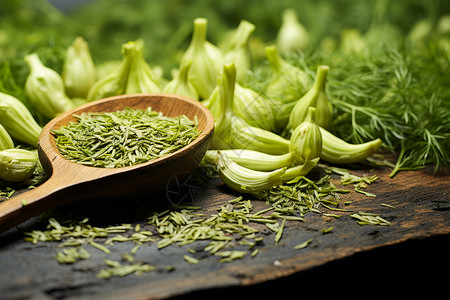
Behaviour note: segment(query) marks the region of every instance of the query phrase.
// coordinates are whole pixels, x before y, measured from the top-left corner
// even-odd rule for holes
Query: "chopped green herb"
[[[363,194],[368,197],[376,197],[376,195],[363,190],[364,189],[369,185],[375,182],[378,178],[376,175],[368,176],[363,176],[361,177],[350,173],[350,171],[343,168],[331,167],[329,167],[330,170],[335,173],[340,175],[341,182],[339,182],[343,185],[348,185],[353,184],[354,186],[354,190],[359,193]]]
[[[184,259],[188,262],[192,264],[196,264],[199,263],[199,260],[193,257],[188,255],[184,255]]]
[[[312,241],[312,239],[310,239],[302,243],[295,246],[294,245],[294,249],[302,249],[307,247]]]
[[[106,247],[98,243],[93,241],[94,240],[90,240],[89,243],[92,246],[108,254],[112,252]]]
[[[85,259],[90,257],[90,255],[88,251],[82,247],[76,247],[72,248],[66,249],[60,251],[56,254],[55,258],[59,263],[64,264],[69,264],[74,263],[79,260],[81,259]]]
[[[247,253],[247,251],[240,251],[237,250],[233,251],[226,251],[218,252],[214,255],[220,256],[223,258],[219,261],[222,262],[230,262],[236,259],[239,259],[244,257]]]
[[[134,257],[127,253],[123,253],[125,254],[122,254],[122,259],[126,260],[124,261],[132,262],[134,261]]]
[[[285,217],[282,222],[280,227],[279,228],[275,237],[275,244],[278,244],[279,240],[280,240],[283,233],[284,227],[285,227],[286,219]]]
[[[334,228],[333,226],[327,228],[323,228],[321,229],[321,233],[324,234],[331,233]]]
[[[88,166],[110,168],[115,168],[131,166],[152,160],[176,151],[191,143],[199,134],[196,122],[189,120],[186,116],[168,117],[159,112],[153,111],[150,107],[145,110],[127,108],[123,110],[109,113],[84,113],[80,115],[74,115],[78,122],[71,122],[67,125],[52,131],[60,153],[68,160]]]
[[[133,254],[135,254],[139,248],[140,247],[139,243],[138,245],[135,246],[129,251]]]
[[[393,206],[385,203],[381,203],[380,205],[392,208],[396,208]]]
[[[304,176],[300,177],[293,181],[272,188],[259,194],[259,198],[263,199],[276,213],[280,213],[284,216],[293,215],[299,215],[300,219],[305,214],[309,212],[315,212],[320,213],[320,206],[332,210],[343,210],[336,207],[339,205],[339,194],[344,193],[348,193],[351,191],[339,189],[332,183],[330,174],[326,174],[317,180],[312,180]]]
[[[11,198],[16,191],[16,190],[8,186],[3,190],[0,190],[0,197],[5,197],[3,198],[7,199]]]
[[[251,256],[251,257],[255,257],[259,252],[259,249],[256,249],[252,251]]]
[[[331,217],[338,218],[342,217],[342,215],[331,214],[325,213],[324,212],[323,216]]]

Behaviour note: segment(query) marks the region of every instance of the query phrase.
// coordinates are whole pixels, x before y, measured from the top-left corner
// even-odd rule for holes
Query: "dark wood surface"
[[[111,247],[112,253],[107,255],[90,247],[91,258],[69,265],[60,265],[53,257],[58,250],[56,242],[32,244],[23,240],[23,233],[42,226],[42,218],[34,218],[0,235],[0,299],[163,299],[167,298],[186,299],[210,299],[214,297],[235,297],[257,299],[310,296],[382,297],[391,296],[440,296],[448,292],[450,258],[450,194],[449,175],[434,175],[431,167],[419,171],[401,172],[394,178],[389,178],[390,167],[378,167],[374,169],[363,168],[351,171],[356,174],[375,174],[379,177],[377,181],[367,187],[366,191],[376,194],[374,199],[355,192],[349,194],[352,203],[344,208],[348,210],[376,213],[390,222],[389,226],[358,225],[346,212],[341,218],[329,218],[313,213],[306,214],[304,222],[287,222],[282,238],[277,245],[273,242],[276,234],[268,232],[257,256],[253,257],[247,256],[229,263],[220,263],[215,255],[202,258],[198,264],[189,264],[183,258],[188,248],[201,249],[206,243],[199,242],[186,246],[174,245],[158,250],[156,244],[144,244],[136,254],[136,260],[146,262],[156,266],[156,270],[136,276],[116,277],[107,280],[96,278],[95,274],[103,267],[105,258],[117,259],[131,248],[128,243],[118,243]],[[90,201],[65,206],[52,213],[62,215],[70,213],[90,216],[93,222],[120,223],[141,223],[145,227],[147,214],[154,206],[168,200],[161,194],[146,199],[119,201],[106,200]],[[217,179],[212,179],[195,191],[193,199],[194,205],[200,205],[202,213],[214,213],[222,204],[237,196]],[[314,239],[309,246],[300,250],[292,247],[309,239]],[[267,206],[263,201],[253,200],[255,212]],[[334,226],[332,233],[322,234],[321,228]],[[166,266],[175,266],[175,270],[168,272]],[[334,182],[339,183],[339,177],[333,177]],[[391,204],[394,208],[382,205]]]

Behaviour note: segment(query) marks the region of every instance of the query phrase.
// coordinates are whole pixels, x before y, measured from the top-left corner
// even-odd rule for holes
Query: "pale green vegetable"
[[[305,120],[300,125],[296,127],[292,134],[290,141],[290,151],[292,154],[295,162],[303,162],[306,160],[310,160],[319,157],[322,151],[322,135],[319,127],[316,122],[316,109],[313,107],[309,107],[307,116]]]
[[[14,148],[0,151],[0,178],[8,182],[20,182],[24,181],[28,179],[32,176],[37,165],[38,160],[36,156],[33,152],[23,149],[18,149]]]
[[[216,110],[221,114],[214,115],[215,121],[215,131],[211,145],[213,149],[247,149],[259,151],[271,154],[283,154],[289,151],[289,141],[274,133],[260,128],[248,125],[247,122],[237,115],[232,109],[233,105],[234,91],[236,83],[235,78],[237,72],[233,63],[224,66],[222,75],[219,81],[220,105],[220,109]]]
[[[30,73],[26,80],[25,89],[27,94],[34,109],[45,117],[52,119],[60,114],[73,108],[74,106],[70,99],[65,93],[64,83],[60,75],[55,71],[45,66],[41,61],[36,53],[33,53],[25,56],[25,60],[30,70]]]
[[[244,120],[249,125],[269,131],[275,131],[275,118],[272,105],[270,102],[271,100],[251,89],[243,86],[236,82],[232,102],[232,109],[236,115]],[[201,101],[212,113],[217,118],[222,112],[221,110],[220,87],[216,86],[208,99]]]
[[[188,78],[195,88],[202,99],[207,99],[217,84],[217,82],[223,63],[223,56],[219,49],[206,40],[207,32],[207,18],[195,18],[193,25],[193,32],[190,44],[184,54],[183,53],[182,61],[187,60],[191,61],[191,64]]]
[[[144,44],[143,40],[138,40],[136,41],[128,42],[122,46],[122,54],[127,57],[130,57],[131,63],[126,84],[125,94],[146,93],[156,93],[161,91],[158,85],[158,80],[149,64],[146,61],[143,54]]]
[[[257,193],[275,186],[282,184],[281,176],[285,173],[286,168],[282,168],[268,172],[258,171],[241,166],[225,155],[219,153],[218,159],[217,163],[220,175],[226,185],[236,191],[243,193]]]
[[[255,188],[255,185],[265,182],[265,184],[274,184],[274,182],[268,182],[262,180],[273,180],[274,176],[279,177],[282,183],[286,183],[299,177],[307,175],[318,163],[321,158],[308,159],[301,163],[297,164],[293,164],[293,156],[290,152],[282,155],[270,155],[257,151],[241,149],[231,149],[229,150],[208,150],[204,158],[205,163],[219,164],[220,157],[224,157],[221,166],[221,177],[227,185],[235,190],[240,191],[244,189],[248,194],[250,189],[249,186],[253,186],[252,193],[255,193],[257,189],[261,192],[262,188]],[[281,174],[281,170],[285,170]]]
[[[316,126],[311,112],[305,127],[311,125],[312,129],[307,130],[305,135],[298,134],[293,143],[269,131],[250,126],[241,118],[236,115],[232,108],[234,94],[236,70],[234,64],[225,65],[219,84],[220,104],[216,112],[222,112],[215,116],[216,125],[212,145],[212,149],[207,151],[204,159],[206,163],[215,163],[218,167],[220,175],[226,185],[236,191],[255,195],[274,186],[290,181],[298,177],[307,175],[318,163],[320,157],[311,157],[320,154],[321,141],[314,138]]]
[[[315,121],[315,108],[310,107],[307,119],[299,126],[296,129],[290,140],[288,152],[281,154],[274,155],[259,151],[248,149],[230,149],[208,150],[205,155],[205,161],[212,163],[218,160],[219,155],[224,155],[239,165],[253,170],[262,171],[272,171],[280,168],[287,167],[287,174],[283,176],[284,180],[289,180],[295,177],[305,175],[318,163],[322,150],[322,136],[320,128]]]
[[[282,24],[278,32],[276,40],[276,44],[279,50],[282,55],[292,55],[305,50],[308,48],[310,40],[309,34],[305,27],[299,22],[297,14],[295,10],[291,9],[287,9],[283,12],[282,19]]]
[[[220,89],[220,85],[217,85],[213,90],[210,95],[207,99],[201,99],[201,103],[207,108],[208,108],[214,117],[215,121],[219,119],[223,112],[223,108],[221,106]]]
[[[191,60],[184,60],[181,64],[179,69],[175,73],[172,80],[166,84],[162,91],[163,93],[174,94],[188,97],[195,100],[199,100],[199,96],[197,91],[193,85],[188,79],[189,69],[191,65]]]
[[[130,70],[133,62],[133,57],[130,55],[124,55],[131,52],[125,50],[126,44],[122,45],[122,46],[122,60],[119,62],[112,62],[106,66],[108,73],[104,76],[97,80],[90,89],[87,98],[88,101],[91,101],[118,95],[125,94]]]
[[[14,143],[10,135],[6,130],[3,125],[2,126],[0,122],[0,151],[3,150],[7,149],[14,148]]]
[[[281,176],[283,183],[290,182],[290,181],[300,177],[305,176],[315,167],[316,167],[320,159],[319,158],[315,158],[313,159],[308,159],[303,162],[303,164],[294,166],[287,169],[285,173]]]
[[[226,154],[227,152],[218,151],[217,153],[208,153],[208,159],[215,163],[218,167],[219,173],[221,178],[227,186],[234,190],[239,192],[257,195],[261,192],[265,191],[273,187],[278,186],[302,176],[307,175],[317,164],[320,158],[316,158],[312,160],[306,160],[303,164],[290,167],[283,167],[271,170],[263,171],[254,169],[251,165],[247,167],[240,164]]]
[[[112,72],[108,75],[97,80],[91,88],[86,99],[90,101],[96,100],[112,96],[120,95],[125,93],[126,83],[128,73],[130,64],[130,61],[126,59]]]
[[[290,102],[298,100],[302,96],[311,88],[311,81],[307,73],[303,70],[291,64],[281,56],[276,46],[274,45],[265,46],[265,50],[271,72],[270,79],[265,91],[267,96],[282,103]]]
[[[74,107],[75,107],[85,104],[89,102],[87,99],[83,98],[72,98],[71,100],[73,103]]]
[[[288,123],[284,131],[283,136],[290,136],[293,130],[298,126],[306,119],[308,112],[308,108],[311,106],[316,108],[315,114],[317,124],[322,127],[327,129],[331,126],[333,118],[333,108],[331,103],[327,96],[326,89],[326,83],[329,66],[321,65],[317,67],[316,77],[314,83],[310,90],[302,97],[297,101],[290,114]]]
[[[320,129],[315,120],[315,108],[310,107],[307,118],[301,125],[297,127],[292,136],[290,142],[289,152],[282,154],[272,155],[259,151],[247,149],[234,149],[208,150],[204,159],[206,162],[218,164],[220,174],[225,183],[234,190],[246,193],[256,193],[268,188],[268,185],[276,186],[274,178],[280,179],[282,183],[288,182],[297,178],[308,174],[319,163],[322,146],[322,139]]]
[[[225,150],[208,150],[205,155],[205,160],[209,162],[213,163],[218,160],[219,153],[223,154],[237,163],[242,166],[248,168],[259,171],[272,171],[280,168],[287,167],[291,166],[293,161],[293,157],[290,152],[283,154],[277,155],[273,155],[258,151],[245,149],[227,149]]]
[[[145,60],[143,54],[144,43],[143,40],[137,40],[128,42],[122,45],[121,51],[122,53],[122,59],[120,63],[111,65],[113,69],[109,74],[99,79],[91,88],[88,95],[87,100],[91,101],[117,95],[141,93],[155,93],[160,91],[159,82],[159,78],[156,73]]]
[[[67,49],[61,76],[63,80],[66,94],[71,98],[86,98],[91,87],[97,79],[96,68],[90,53],[88,43],[81,37],[76,37],[73,43]]]
[[[120,66],[122,64],[122,60],[116,59],[118,60],[109,60],[96,65],[97,80],[104,78],[111,75],[111,73],[115,72]]]
[[[224,62],[224,55],[222,51],[219,47],[212,43],[207,40],[205,40],[205,48],[208,55],[215,63],[217,69],[221,71],[221,67]]]
[[[229,116],[228,119],[232,124],[233,128],[229,130],[225,140],[228,144],[230,148],[241,148],[259,151],[271,154],[283,154],[287,152],[289,147],[289,141],[276,134],[266,130],[246,124],[242,119],[236,116]],[[238,135],[233,134],[238,132]]]
[[[291,64],[280,55],[275,45],[265,46],[266,55],[268,60],[271,73],[268,83],[265,89],[265,95],[273,101],[271,102],[275,116],[277,131],[282,131],[288,122],[289,115],[297,100],[307,93],[311,86],[311,80],[305,71]]]
[[[341,164],[347,164],[361,162],[378,151],[382,144],[382,140],[378,138],[364,143],[358,144],[353,144],[349,143],[342,139],[336,136],[323,128],[320,128],[321,133],[322,137],[322,150],[320,155],[321,159],[330,163]]]
[[[255,25],[245,20],[242,20],[239,25],[237,29],[230,42],[229,49],[226,53],[224,59],[226,63],[234,63],[236,67],[236,73],[237,71],[236,80],[237,82],[243,84],[246,80],[247,72],[252,69],[251,55],[249,45],[249,40],[251,35],[255,29]]]
[[[37,147],[38,140],[42,129],[35,120],[26,106],[21,101],[14,97],[0,92],[0,122],[11,136],[12,138],[25,143],[34,147]]]
[[[243,86],[236,82],[233,103],[233,109],[237,115],[244,119],[249,125],[274,132],[276,130],[275,117],[271,100],[259,93],[249,88]]]

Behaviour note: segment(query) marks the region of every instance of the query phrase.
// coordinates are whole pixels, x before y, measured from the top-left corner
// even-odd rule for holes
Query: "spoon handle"
[[[59,181],[59,187],[55,189],[54,177],[50,177],[49,179],[36,188],[29,190],[0,203],[0,232],[7,230],[45,211],[73,200],[73,197],[70,193],[71,182],[66,185],[61,185]]]

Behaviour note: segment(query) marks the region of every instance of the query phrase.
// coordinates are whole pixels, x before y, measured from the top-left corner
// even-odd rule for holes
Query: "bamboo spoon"
[[[134,196],[162,191],[175,176],[188,176],[198,165],[208,148],[214,131],[214,120],[212,114],[200,102],[179,96],[164,94],[138,94],[118,96],[95,101],[80,106],[57,117],[49,122],[43,129],[39,139],[38,148],[39,158],[48,178],[44,183],[37,187],[0,203],[0,232],[11,228],[30,218],[50,209],[76,200],[115,197]],[[121,110],[126,107],[144,109],[150,106],[155,111],[159,111],[167,116],[174,117],[184,114],[191,120],[197,115],[200,134],[192,143],[173,153],[135,166],[109,169],[86,166],[64,159],[59,152],[54,138],[51,131],[67,124],[71,121],[75,121],[74,114],[80,114],[84,112],[111,112]]]

